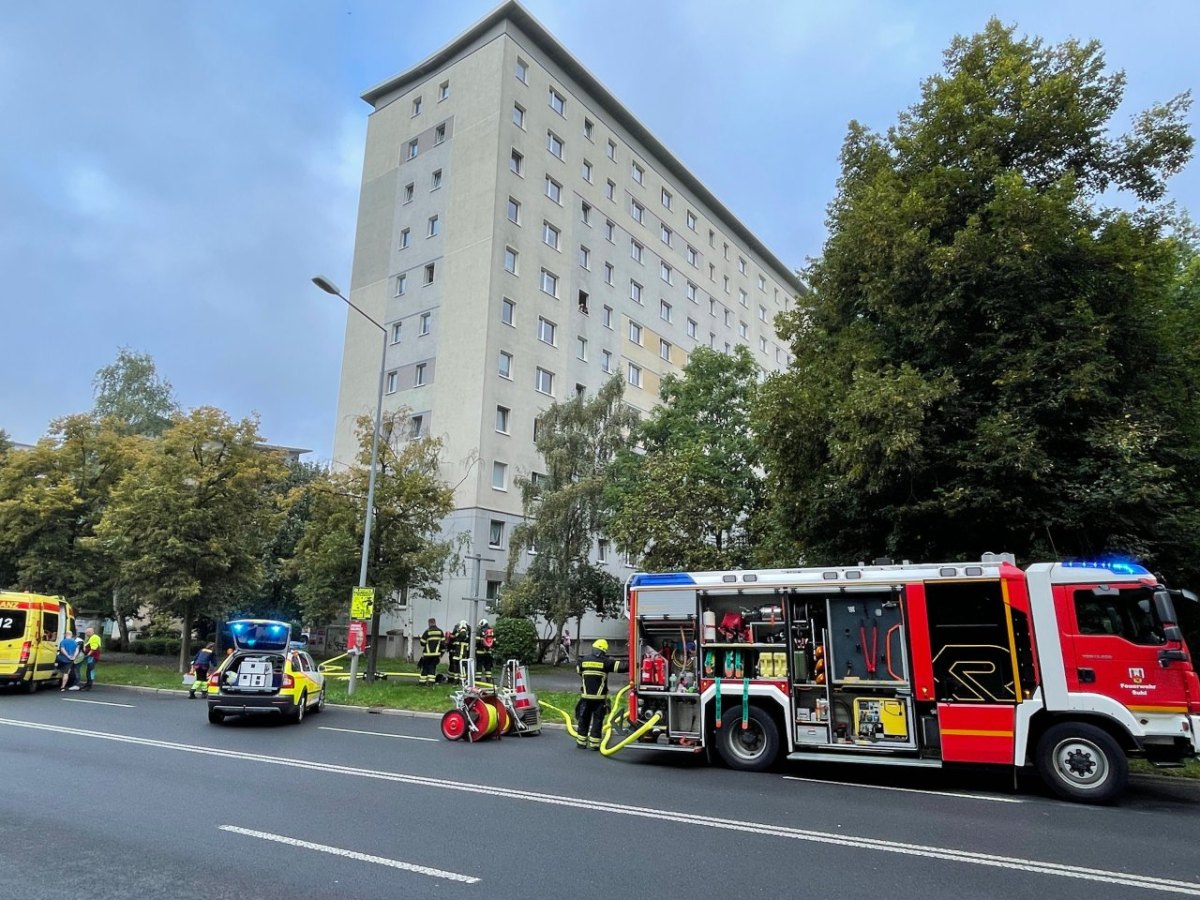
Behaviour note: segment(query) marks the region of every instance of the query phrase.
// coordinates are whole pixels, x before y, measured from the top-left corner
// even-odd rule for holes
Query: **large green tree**
[[[283,462],[261,449],[256,420],[233,421],[220,410],[203,406],[176,420],[159,439],[144,442],[135,463],[113,490],[112,498],[96,530],[96,543],[116,560],[120,585],[157,613],[180,619],[184,625],[179,666],[184,667],[191,658],[190,635],[197,616],[218,617],[261,579],[264,548],[274,531],[277,516],[269,486],[283,477]]]
[[[394,611],[404,597],[439,598],[439,584],[447,570],[459,566],[460,539],[442,537],[442,522],[454,509],[453,489],[440,477],[441,440],[427,436],[413,436],[410,416],[404,411],[385,413],[381,428],[367,584],[376,589],[367,676],[372,681],[376,668],[381,613]],[[293,493],[293,503],[307,504],[307,520],[296,548],[293,569],[298,578],[296,590],[308,621],[325,622],[347,614],[352,589],[358,582],[374,422],[365,417],[358,422],[359,452],[357,467],[313,480]]]
[[[95,401],[94,412],[98,417],[115,419],[127,433],[158,437],[170,427],[179,410],[171,385],[158,374],[152,355],[121,348],[114,362],[98,370],[93,379]]]
[[[565,402],[554,404],[540,415],[535,445],[544,462],[546,472],[522,474],[515,480],[521,490],[525,521],[513,529],[506,574],[508,585],[499,604],[502,614],[510,616],[541,616],[556,628],[552,647],[560,648],[562,630],[568,619],[579,617],[589,609],[603,616],[615,614],[620,600],[620,586],[614,578],[590,562],[590,551],[607,518],[603,494],[616,454],[627,446],[629,433],[637,422],[637,415],[623,400],[623,381],[614,376],[592,397],[576,396]],[[513,582],[522,550],[536,550],[521,580]]]
[[[1178,314],[1180,243],[1165,235],[1165,180],[1188,162],[1193,142],[1185,127],[1186,94],[1145,110],[1120,134],[1112,121],[1124,93],[1124,74],[1108,71],[1097,43],[1045,45],[993,20],[980,35],[955,39],[945,54],[945,70],[924,83],[920,100],[883,136],[852,123],[842,151],[839,191],[829,210],[828,243],[808,273],[812,294],[782,322],[796,363],[766,384],[758,413],[778,515],[775,550],[783,560],[801,553],[814,562],[842,562],[884,554],[919,558],[970,557],[990,548],[1031,556],[1128,552],[1161,565],[1179,565],[1198,538],[1195,382],[1173,324]],[[1103,204],[1120,201],[1137,208],[1126,212]]]
[[[621,550],[641,556],[646,570],[712,570],[749,565],[756,542],[753,527],[762,504],[764,490],[757,442],[750,428],[750,413],[760,371],[747,350],[739,346],[732,356],[704,348],[694,350],[682,376],[671,374],[662,379],[660,403],[635,430],[633,439],[640,447],[621,451],[604,494],[613,514],[604,529]]]

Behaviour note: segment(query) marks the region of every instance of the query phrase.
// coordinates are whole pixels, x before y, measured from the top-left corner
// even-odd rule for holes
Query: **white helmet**
[[[478,627],[481,628],[488,628],[490,623],[485,619],[480,619]]]
[[[461,620],[456,627],[457,630],[462,630],[464,631],[469,629],[469,624],[467,620]]]

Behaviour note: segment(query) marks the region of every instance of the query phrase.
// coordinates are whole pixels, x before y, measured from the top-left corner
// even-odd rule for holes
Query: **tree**
[[[114,362],[98,370],[93,380],[95,400],[94,411],[98,417],[110,417],[120,422],[126,433],[158,437],[169,428],[179,409],[170,384],[159,376],[152,356],[121,348]]]
[[[796,361],[788,372],[767,381],[757,413],[778,517],[775,550],[781,559],[840,562],[885,554],[920,558],[971,557],[988,548],[1032,556],[1129,552],[1154,563],[1177,564],[1197,536],[1196,402],[1175,335],[1170,334],[1179,249],[1164,234],[1165,211],[1157,206],[1167,179],[1188,161],[1193,143],[1185,125],[1187,94],[1141,112],[1128,133],[1112,135],[1111,119],[1123,96],[1124,74],[1107,72],[1098,43],[1044,45],[992,20],[980,35],[955,39],[945,56],[945,71],[924,83],[921,98],[884,137],[852,123],[842,151],[839,191],[829,210],[830,237],[807,273],[812,291],[805,306],[781,318]],[[1125,197],[1140,205],[1134,213],[1101,207],[1099,201]]]
[[[540,615],[556,626],[552,646],[559,647],[564,622],[590,608],[602,616],[614,614],[621,592],[617,580],[589,562],[590,547],[605,523],[604,487],[617,452],[626,445],[629,432],[637,422],[637,414],[623,402],[623,382],[613,377],[591,400],[578,395],[566,403],[555,403],[540,416],[535,444],[545,463],[547,473],[522,475],[515,480],[521,491],[525,520],[513,530],[506,575],[509,585],[501,600],[502,615]],[[512,581],[521,552],[531,547],[537,552],[520,582]]]
[[[88,415],[73,415],[53,422],[48,435],[29,451],[0,456],[0,556],[8,561],[4,578],[27,589],[68,596],[79,610],[107,609],[111,604],[117,574],[111,556],[89,541],[108,504],[113,488],[134,462],[137,440],[119,433],[113,422]]]
[[[120,585],[156,612],[183,620],[180,669],[191,659],[190,636],[197,616],[217,617],[261,578],[263,549],[276,524],[269,486],[282,477],[283,463],[256,447],[260,440],[256,420],[232,421],[225,413],[210,407],[201,407],[177,419],[158,440],[144,442],[131,469],[114,488],[111,501],[96,529],[97,544],[115,558]]]
[[[695,349],[682,377],[671,374],[663,379],[660,390],[661,403],[635,431],[633,439],[642,450],[621,450],[604,496],[613,513],[605,529],[621,550],[642,556],[643,566],[650,571],[727,569],[747,566],[756,543],[752,528],[761,507],[764,492],[758,446],[750,428],[750,416],[759,370],[746,348],[739,346],[732,357],[706,348]]]
[[[447,569],[458,567],[461,539],[440,540],[441,523],[454,509],[453,489],[440,478],[441,440],[428,437],[413,437],[411,421],[406,410],[384,415],[381,427],[368,581],[376,590],[367,679],[374,680],[381,613],[394,611],[404,597],[439,598],[438,587]],[[368,487],[373,421],[365,416],[358,421],[359,454],[357,467],[313,481],[294,494],[296,501],[312,505],[292,565],[298,578],[297,591],[308,621],[328,621],[347,614],[352,587],[358,584],[363,528],[363,509]]]

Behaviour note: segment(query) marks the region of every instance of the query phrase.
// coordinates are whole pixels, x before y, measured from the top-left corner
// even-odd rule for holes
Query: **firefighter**
[[[492,671],[494,663],[493,652],[495,641],[495,635],[493,630],[486,619],[480,619],[476,639],[476,661],[477,673],[490,682],[492,678]]]
[[[581,679],[581,696],[578,708],[577,743],[579,747],[594,750],[600,750],[603,723],[609,709],[608,688],[608,674],[620,671],[620,661],[608,657],[608,642],[602,638],[593,642],[591,654],[581,659],[576,667]]]
[[[451,677],[454,680],[461,680],[462,664],[469,656],[470,646],[470,628],[467,620],[461,620],[450,633],[448,646]]]
[[[419,639],[421,648],[420,669],[418,683],[433,686],[436,682],[436,669],[443,652],[445,640],[445,634],[437,625],[435,618],[429,618],[427,629],[421,634]]]

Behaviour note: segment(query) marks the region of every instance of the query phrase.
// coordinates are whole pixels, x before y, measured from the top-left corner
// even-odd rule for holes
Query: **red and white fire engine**
[[[761,771],[779,758],[937,767],[957,763],[1035,766],[1050,788],[1063,797],[1088,802],[1111,802],[1128,783],[1128,757],[1140,757],[1162,766],[1180,765],[1200,748],[1200,683],[1178,624],[1175,601],[1197,599],[1191,592],[1169,590],[1140,565],[1123,562],[1039,563],[1021,571],[1008,554],[988,554],[978,563],[894,564],[886,560],[861,566],[633,575],[625,586],[632,668],[628,713],[635,729],[656,721],[627,746],[695,753],[713,749],[730,767]]]

